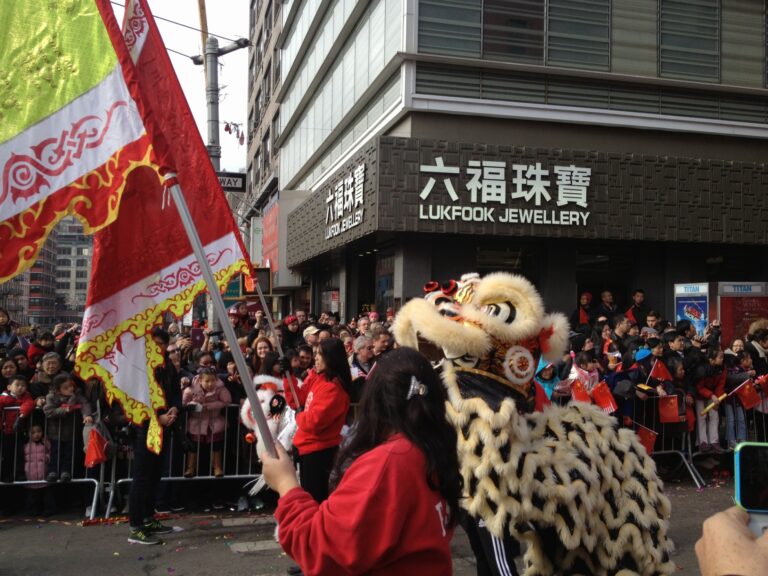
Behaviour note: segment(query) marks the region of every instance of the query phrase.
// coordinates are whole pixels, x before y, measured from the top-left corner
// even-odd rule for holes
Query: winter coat
[[[306,388],[306,400],[303,411],[297,414],[296,419],[298,430],[294,438],[294,446],[299,450],[300,456],[340,445],[341,439],[341,430],[345,422],[351,399],[339,381],[328,381],[323,374],[312,371],[301,391],[297,393],[301,396]]]
[[[560,380],[557,370],[553,363],[547,361],[542,357],[539,362],[534,378],[536,382],[540,385],[546,395],[547,399],[551,399],[553,392]],[[548,380],[542,379],[540,375],[543,370],[551,366],[553,367],[553,376]]]
[[[714,395],[718,397],[725,393],[726,377],[726,371],[724,367],[720,366],[712,366],[707,363],[699,366],[696,370],[694,383],[696,392],[695,397],[700,400],[710,400]]]
[[[81,391],[76,389],[72,396],[66,398],[57,392],[51,392],[46,396],[46,400],[43,410],[47,420],[46,434],[50,440],[60,440],[69,442],[74,441],[75,424],[82,419],[75,414],[78,410],[82,418],[92,415],[92,407]]]
[[[200,382],[200,376],[196,376],[193,380],[191,385],[183,391],[182,405],[187,406],[192,402],[203,406],[202,412],[188,412],[187,431],[194,441],[204,440],[208,443],[217,442],[223,438],[227,420],[223,411],[231,402],[231,395],[222,381],[217,378],[216,384],[211,392],[204,391]]]
[[[16,421],[19,416],[26,418],[31,414],[35,406],[32,396],[27,392],[17,398],[8,391],[4,391],[0,396],[0,423],[2,426],[2,434],[9,435],[15,434],[13,428]],[[6,408],[11,408],[19,406],[20,410],[6,410]]]
[[[36,442],[30,441],[25,444],[24,449],[24,459],[25,463],[24,470],[28,481],[41,481],[46,479],[51,453],[51,446],[48,438],[43,438],[42,442]]]
[[[768,373],[768,352],[760,347],[758,343],[749,341],[745,343],[745,351],[751,356],[753,363],[753,368],[758,376],[761,376]]]

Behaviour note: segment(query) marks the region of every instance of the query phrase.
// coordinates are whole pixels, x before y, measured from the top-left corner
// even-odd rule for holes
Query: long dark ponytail
[[[327,339],[319,343],[319,350],[325,363],[323,374],[328,380],[338,380],[346,392],[350,395],[351,387],[351,373],[345,350],[342,342],[337,339]]]
[[[447,399],[445,389],[427,359],[416,350],[409,348],[400,348],[392,351],[378,361],[367,380],[351,437],[348,443],[341,448],[331,478],[331,487],[335,488],[346,470],[357,457],[387,441],[392,434],[401,433],[423,452],[426,462],[426,481],[432,490],[437,490],[446,501],[450,510],[448,521],[452,527],[456,523],[462,484],[458,465],[456,432],[446,419],[445,404]],[[408,399],[413,377],[425,387],[422,394],[417,393]]]

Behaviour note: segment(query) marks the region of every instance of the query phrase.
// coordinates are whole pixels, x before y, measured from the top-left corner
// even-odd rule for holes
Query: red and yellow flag
[[[736,394],[745,409],[748,410],[754,408],[760,404],[762,400],[754,385],[753,381],[749,379],[736,390]]]
[[[150,143],[141,113],[133,94],[133,80],[125,75],[94,0],[68,0],[46,3],[14,1],[0,3],[0,93],[0,284],[32,266],[51,229],[66,215],[75,215],[81,220],[86,233],[92,233],[111,223],[116,217],[128,175],[137,168],[148,164]]]
[[[138,424],[150,419],[148,446],[158,453],[163,442],[155,411],[166,404],[163,392],[154,377],[155,368],[165,360],[150,336],[152,328],[161,323],[166,311],[180,317],[191,308],[194,298],[206,289],[201,270],[167,186],[179,182],[218,285],[223,290],[234,275],[251,270],[242,240],[154,21],[144,0],[128,0],[121,33],[107,0],[96,0],[124,67],[134,70],[140,90],[140,100],[153,135],[153,166],[135,170],[130,176],[124,195],[118,220],[95,235],[92,273],[82,331],[77,353],[77,372],[82,379],[97,378],[104,382],[110,398],[119,400],[131,420]]]

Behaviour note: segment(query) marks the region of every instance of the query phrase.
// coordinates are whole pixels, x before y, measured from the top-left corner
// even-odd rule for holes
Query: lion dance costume
[[[440,286],[434,281],[425,286],[426,298],[410,300],[397,315],[393,329],[398,345],[418,348],[425,341],[442,349],[444,357],[437,367],[448,394],[447,416],[456,429],[465,496],[462,504],[467,514],[497,538],[510,537],[528,544],[524,559],[526,576],[563,574],[616,575],[660,575],[674,573],[675,567],[668,557],[673,547],[667,535],[670,506],[653,462],[632,430],[619,428],[615,419],[589,404],[575,403],[565,407],[551,406],[533,413],[535,387],[532,380],[540,357],[557,362],[566,351],[569,329],[565,316],[545,313],[543,303],[534,286],[523,277],[495,272],[482,278],[474,273]]]

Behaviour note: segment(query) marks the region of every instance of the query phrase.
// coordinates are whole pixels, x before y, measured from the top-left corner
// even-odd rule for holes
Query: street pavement
[[[165,537],[163,546],[129,545],[126,540],[128,529],[125,523],[82,526],[81,519],[72,515],[43,519],[15,516],[0,519],[0,576],[21,576],[47,574],[54,576],[83,576],[101,574],[112,576],[186,576],[255,576],[283,574],[292,563],[273,539],[274,521],[270,514],[254,514],[190,512],[172,516],[165,522],[177,527],[178,531]],[[699,574],[693,547],[700,534],[702,521],[714,512],[727,508],[732,502],[733,487],[731,481],[716,482],[701,491],[686,479],[678,483],[667,482],[666,491],[672,503],[671,535],[677,547],[673,557],[681,574]],[[455,576],[475,575],[473,556],[465,535],[458,529],[452,544]]]

